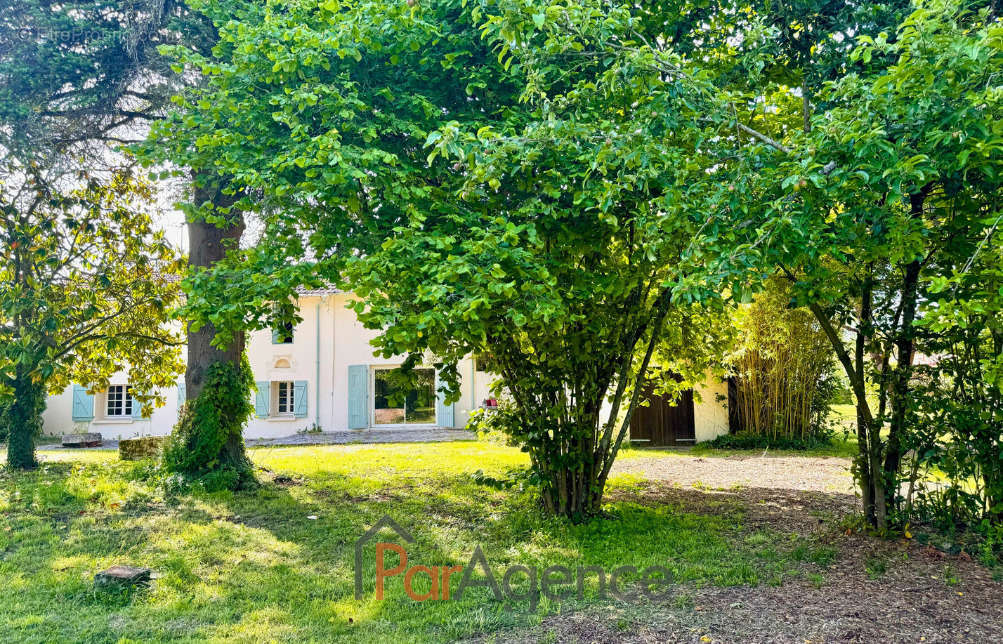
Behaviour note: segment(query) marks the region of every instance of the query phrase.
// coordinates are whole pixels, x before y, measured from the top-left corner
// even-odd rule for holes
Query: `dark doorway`
[[[630,427],[630,442],[643,446],[656,447],[678,445],[691,445],[695,443],[695,426],[693,393],[692,389],[684,390],[673,403],[671,399],[665,396],[654,394],[650,385],[643,394],[648,402],[647,406],[636,408],[631,418]]]

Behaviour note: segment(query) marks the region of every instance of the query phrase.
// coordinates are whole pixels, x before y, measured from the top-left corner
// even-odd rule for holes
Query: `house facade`
[[[247,352],[257,387],[254,397],[255,414],[245,428],[245,438],[277,438],[312,430],[329,431],[381,428],[464,428],[471,414],[490,397],[489,388],[494,376],[479,369],[475,358],[466,358],[458,365],[461,387],[459,400],[447,406],[438,390],[438,376],[431,366],[419,367],[408,384],[395,377],[403,358],[386,359],[375,355],[370,341],[378,332],[364,328],[348,305],[352,295],[332,289],[301,291],[298,301],[301,322],[281,332],[265,330],[248,333]],[[163,392],[167,404],[155,409],[150,417],[143,417],[140,406],[132,400],[127,372],[116,373],[106,391],[88,392],[84,387],[73,385],[57,395],[50,396],[43,418],[46,435],[99,432],[105,440],[169,434],[186,395],[182,376],[177,386]],[[727,432],[727,411],[712,405],[697,421],[699,439]],[[703,405],[714,396],[702,395]]]

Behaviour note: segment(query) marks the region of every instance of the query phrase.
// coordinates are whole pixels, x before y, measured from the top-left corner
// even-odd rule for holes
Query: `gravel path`
[[[400,443],[417,442],[441,442],[475,440],[477,434],[463,430],[436,428],[429,429],[383,429],[349,430],[331,432],[298,434],[276,438],[245,439],[247,447],[266,446],[301,446],[310,445]],[[67,449],[82,450],[118,449],[119,440],[103,440],[101,447],[87,448],[66,448],[59,444],[40,445],[37,449],[42,451]]]
[[[836,457],[762,456],[757,451],[756,455],[740,455],[721,457],[702,457],[681,455],[641,457],[618,460],[612,470],[617,473],[638,475],[655,481],[668,481],[684,486],[719,488],[752,487],[854,494],[854,488],[849,459]]]

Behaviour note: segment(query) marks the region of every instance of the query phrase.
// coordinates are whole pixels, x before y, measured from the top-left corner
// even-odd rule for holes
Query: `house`
[[[493,376],[479,369],[476,358],[465,358],[458,366],[461,377],[460,399],[447,406],[438,390],[438,378],[432,366],[418,368],[411,384],[403,385],[393,376],[403,360],[376,357],[369,342],[378,332],[364,328],[347,304],[352,295],[335,289],[301,290],[298,300],[300,322],[286,331],[261,330],[248,334],[247,353],[257,386],[254,416],[245,428],[245,438],[277,438],[315,429],[327,431],[375,428],[465,428],[471,413],[487,400]],[[98,432],[107,439],[169,434],[185,397],[183,377],[175,388],[163,392],[168,404],[155,409],[150,417],[143,417],[139,405],[133,402],[126,372],[116,373],[106,391],[90,392],[76,384],[50,397],[43,418],[46,435]],[[698,439],[720,433],[719,413],[696,414]],[[724,433],[727,429],[727,411],[723,411]]]

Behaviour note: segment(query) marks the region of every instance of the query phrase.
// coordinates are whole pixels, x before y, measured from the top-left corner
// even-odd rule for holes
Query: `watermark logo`
[[[378,532],[384,528],[390,528],[402,539],[408,543],[415,543],[415,538],[388,515],[384,516],[356,541],[354,552],[355,584],[355,597],[358,601],[363,598],[363,549],[366,543],[372,540]],[[396,544],[377,543],[378,567],[382,567],[384,548]],[[382,599],[383,590],[382,579],[378,574],[377,580],[379,595],[378,599]],[[406,553],[402,558],[402,565],[406,564]]]
[[[641,569],[632,565],[619,566],[609,571],[601,566],[548,566],[541,571],[538,567],[519,564],[508,566],[501,575],[499,582],[480,545],[475,547],[466,565],[448,565],[421,563],[409,566],[409,552],[405,545],[383,541],[374,543],[375,573],[375,598],[383,601],[389,583],[402,583],[405,594],[415,602],[460,600],[470,588],[487,588],[489,596],[511,610],[516,603],[527,602],[531,610],[535,610],[542,596],[558,602],[573,597],[584,599],[587,587],[595,587],[599,599],[611,598],[625,602],[645,600],[662,601],[668,598],[672,581],[671,571],[661,565],[652,565]],[[391,530],[406,544],[416,544],[416,539],[389,516],[384,516],[355,542],[355,596],[358,601],[364,598],[364,549],[385,527]],[[396,554],[396,564],[388,566],[387,552]],[[423,578],[422,587],[428,589],[421,592],[415,590],[415,580]]]

